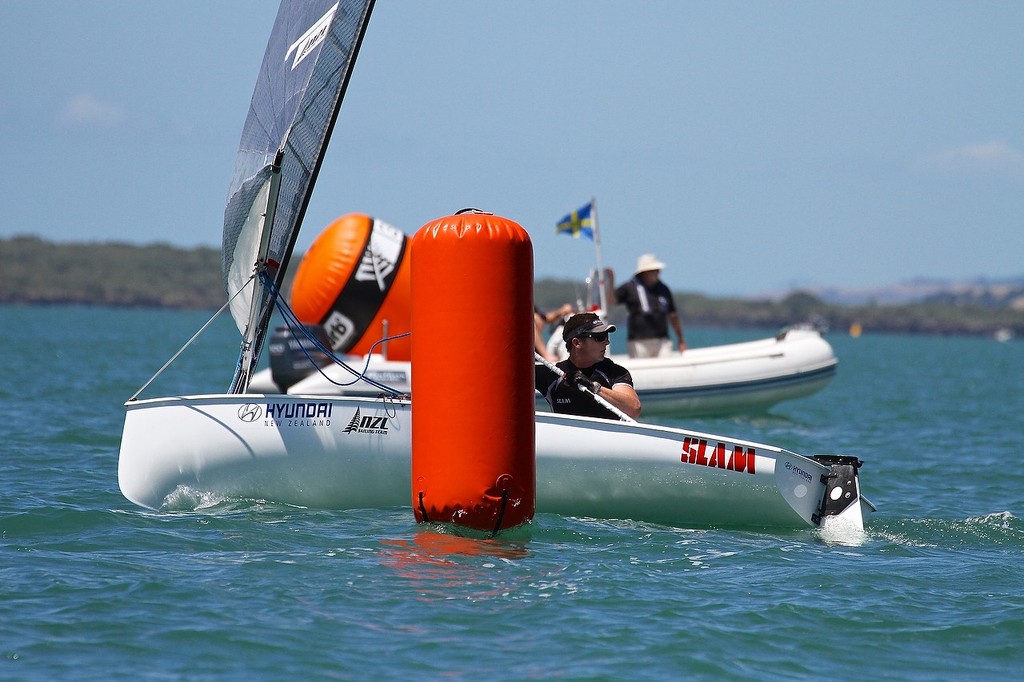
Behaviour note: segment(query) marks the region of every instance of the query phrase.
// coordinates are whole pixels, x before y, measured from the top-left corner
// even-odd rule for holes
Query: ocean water
[[[109,680],[476,679],[657,680],[782,679],[1003,680],[1024,670],[1024,438],[1024,344],[981,339],[829,334],[841,364],[833,384],[814,397],[781,404],[766,415],[662,422],[785,446],[802,454],[845,453],[863,458],[862,491],[878,506],[860,543],[835,543],[814,529],[779,532],[684,529],[642,523],[539,515],[528,529],[511,537],[480,541],[415,525],[411,510],[312,510],[253,500],[221,500],[195,512],[153,512],[134,507],[118,491],[116,473],[123,404],[208,318],[203,313],[0,307],[0,413],[3,417],[0,469],[0,680]],[[222,391],[229,381],[237,349],[229,323],[215,325],[145,395]],[[757,338],[769,332],[687,329],[688,342],[700,346]]]

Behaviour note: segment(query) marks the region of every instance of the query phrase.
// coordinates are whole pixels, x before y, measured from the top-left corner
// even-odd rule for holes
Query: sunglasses
[[[598,342],[604,342],[608,340],[608,332],[601,332],[599,333],[590,333],[582,334],[581,337],[590,338]]]

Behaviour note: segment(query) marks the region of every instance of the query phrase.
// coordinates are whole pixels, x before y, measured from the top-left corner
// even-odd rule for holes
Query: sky
[[[423,224],[472,206],[515,220],[532,235],[536,276],[582,280],[596,262],[594,243],[554,234],[559,218],[597,198],[603,262],[622,281],[632,274],[638,255],[651,252],[668,265],[661,276],[675,292],[752,296],[820,285],[861,291],[916,279],[1017,278],[1024,271],[1024,2],[874,1],[859,2],[650,0],[643,2],[582,1],[378,0],[296,248],[303,251],[330,222],[349,212],[367,213],[413,235]],[[117,242],[219,247],[227,189],[251,93],[279,4],[273,0],[0,0],[0,144],[0,238],[29,234],[60,242]]]

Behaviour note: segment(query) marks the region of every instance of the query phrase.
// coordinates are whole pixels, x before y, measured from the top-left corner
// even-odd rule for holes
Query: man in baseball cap
[[[620,418],[596,400],[593,396],[599,396],[634,420],[640,415],[641,405],[628,370],[606,357],[609,341],[608,334],[616,330],[615,326],[604,322],[594,313],[579,313],[569,318],[564,325],[562,334],[570,357],[555,366],[565,374],[561,375],[542,363],[535,366],[536,389],[543,394],[555,412],[613,419]]]
[[[580,313],[570,317],[563,326],[562,335],[564,341],[568,342],[572,339],[589,333],[616,332],[616,327],[601,320],[596,313]],[[567,346],[567,350],[571,350],[571,347]]]

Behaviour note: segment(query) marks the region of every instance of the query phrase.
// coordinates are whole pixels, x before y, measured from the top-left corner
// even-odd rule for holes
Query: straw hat
[[[638,259],[635,274],[638,274],[649,271],[655,271],[664,269],[667,266],[656,258],[655,254],[643,254]]]

